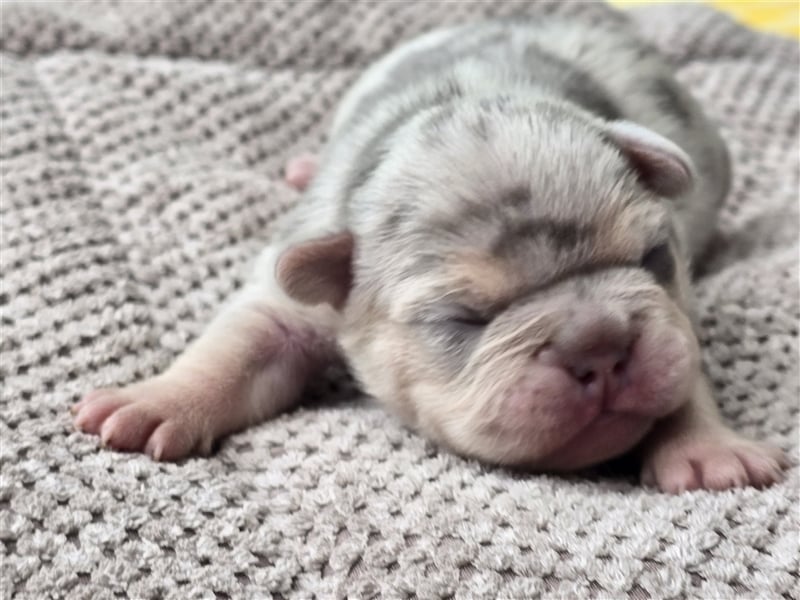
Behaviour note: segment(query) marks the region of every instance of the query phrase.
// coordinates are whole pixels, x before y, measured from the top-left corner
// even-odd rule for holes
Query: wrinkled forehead
[[[468,105],[451,112],[446,107],[430,114],[420,122],[412,143],[415,147],[401,157],[403,177],[424,196],[416,203],[422,213],[435,213],[452,208],[458,209],[458,202],[484,205],[505,200],[514,207],[533,201],[532,209],[551,216],[578,217],[586,212],[601,213],[615,203],[630,201],[637,193],[633,171],[619,149],[596,123],[562,106],[538,102],[522,105],[500,98],[490,102]]]
[[[466,229],[473,235],[482,227],[504,239],[513,238],[551,237],[560,239],[565,247],[586,237],[608,236],[615,225],[636,223],[641,229],[653,229],[664,216],[663,206],[638,183],[636,174],[618,149],[595,124],[558,106],[544,105],[535,110],[498,101],[484,105],[469,106],[455,112],[433,113],[420,123],[410,150],[396,155],[397,167],[390,182],[389,226],[405,221],[410,226],[456,237]],[[501,250],[510,250],[501,240],[496,245]]]
[[[421,294],[427,284],[452,289],[505,288],[547,282],[570,271],[638,262],[645,249],[667,239],[668,214],[665,205],[642,187],[620,153],[584,122],[557,114],[534,118],[528,113],[491,114],[480,110],[452,119],[422,125],[420,138],[426,145],[400,155],[394,177],[385,189],[388,200],[377,228],[381,251],[387,255],[387,263],[402,264],[399,280],[414,278]]]
[[[396,229],[396,253],[412,256],[410,275],[426,274],[446,279],[454,285],[476,285],[472,281],[486,281],[498,287],[496,271],[509,272],[516,279],[543,284],[569,271],[635,263],[647,249],[668,239],[668,214],[665,206],[652,197],[621,193],[612,187],[603,195],[584,196],[577,194],[555,200],[552,196],[542,200],[534,182],[507,186],[498,185],[496,191],[477,195],[459,194],[429,202],[415,213],[398,211],[388,224]]]

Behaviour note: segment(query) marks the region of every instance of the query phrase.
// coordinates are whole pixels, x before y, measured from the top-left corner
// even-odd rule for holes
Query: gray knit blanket
[[[143,456],[112,452],[72,428],[68,407],[93,386],[131,382],[162,370],[202,328],[226,296],[240,285],[247,265],[268,238],[274,219],[302,198],[282,181],[281,169],[288,156],[320,147],[336,101],[366,64],[401,40],[440,24],[500,14],[577,13],[589,19],[621,18],[603,4],[405,1],[135,2],[2,3],[2,85],[0,166],[2,170],[0,497],[0,595],[4,598],[599,598],[798,598],[799,468],[773,488],[665,495],[640,486],[626,462],[561,478],[485,467],[440,451],[364,400],[336,373],[321,383],[305,407],[226,439],[212,457],[160,465]],[[795,41],[754,33],[706,7],[647,6],[630,14],[646,36],[676,63],[679,74],[721,126],[734,158],[734,183],[697,285],[707,363],[726,421],[747,435],[777,443],[798,462],[798,321],[799,51]]]

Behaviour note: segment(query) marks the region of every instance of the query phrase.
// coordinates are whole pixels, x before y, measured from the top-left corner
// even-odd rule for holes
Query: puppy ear
[[[617,145],[639,175],[644,184],[658,194],[670,198],[679,196],[689,191],[694,184],[695,170],[691,158],[673,142],[649,129],[628,121],[615,121],[609,125],[607,132],[611,140]]]
[[[312,305],[326,303],[340,310],[347,299],[352,283],[352,259],[354,244],[353,237],[348,231],[302,242],[289,247],[278,258],[275,272],[278,283],[289,296],[300,303]]]

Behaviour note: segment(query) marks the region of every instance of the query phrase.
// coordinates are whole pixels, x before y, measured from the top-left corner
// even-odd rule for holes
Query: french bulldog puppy
[[[668,492],[768,485],[780,479],[786,461],[781,450],[741,437],[722,423],[703,369],[693,316],[689,264],[704,248],[729,185],[729,159],[721,137],[660,56],[624,27],[542,19],[528,22],[496,21],[437,30],[405,44],[369,68],[341,103],[326,149],[318,162],[308,155],[290,163],[286,180],[306,193],[260,257],[249,283],[227,304],[201,337],[160,376],[125,387],[92,391],[75,406],[75,424],[117,450],[144,451],[160,461],[209,452],[215,439],[282,412],[297,402],[306,383],[341,351],[364,389],[397,414],[411,427],[457,453],[491,463],[551,471],[584,468],[634,449],[642,456],[642,482]]]

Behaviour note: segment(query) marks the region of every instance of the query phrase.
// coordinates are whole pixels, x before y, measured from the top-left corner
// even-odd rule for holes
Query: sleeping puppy
[[[116,449],[148,452],[157,461],[210,451],[215,439],[274,415],[298,402],[306,381],[342,352],[363,388],[415,429],[453,451],[491,463],[548,471],[578,469],[636,449],[642,460],[642,481],[668,492],[770,484],[780,479],[785,460],[781,451],[743,438],[722,424],[702,367],[692,308],[688,263],[705,247],[730,180],[726,146],[693,98],[678,85],[663,59],[624,28],[547,20],[531,22],[491,22],[435,31],[402,46],[369,69],[340,104],[327,148],[317,164],[307,156],[290,164],[286,177],[306,195],[258,260],[251,280],[226,306],[203,334],[164,374],[125,388],[93,390],[75,408],[77,426]]]

